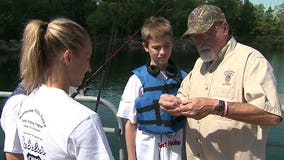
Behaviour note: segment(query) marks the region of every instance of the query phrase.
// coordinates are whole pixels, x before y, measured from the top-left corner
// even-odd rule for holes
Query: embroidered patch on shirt
[[[230,70],[228,70],[224,72],[224,81],[226,81],[222,84],[225,85],[231,85],[231,83],[230,82],[234,74],[234,71]]]

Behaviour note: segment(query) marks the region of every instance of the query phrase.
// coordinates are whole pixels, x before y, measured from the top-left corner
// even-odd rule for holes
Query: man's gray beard
[[[201,59],[205,62],[210,62],[216,59],[217,57],[217,55],[215,51],[214,51],[210,48],[209,47],[210,51],[206,52],[204,52],[198,51]]]

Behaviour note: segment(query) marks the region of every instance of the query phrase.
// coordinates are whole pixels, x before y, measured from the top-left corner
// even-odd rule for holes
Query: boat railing
[[[122,119],[115,116],[117,112],[117,107],[115,106],[109,101],[103,98],[100,98],[100,102],[99,103],[106,107],[112,112],[116,119],[117,125],[119,127],[115,128],[107,127],[103,127],[105,133],[113,134],[118,137],[119,143],[119,160],[124,160],[124,153],[125,149],[124,144],[124,128],[123,124]],[[79,102],[97,102],[97,97],[93,96],[90,96],[78,95],[74,98]],[[13,92],[10,92],[0,91],[0,98],[7,98]]]
[[[106,100],[107,99],[100,98],[100,104],[103,104],[103,106],[107,107],[114,115],[116,119],[118,128],[115,128],[103,127],[105,132],[108,133],[118,136],[119,140],[119,160],[123,160],[124,158],[124,149],[125,151],[124,142],[124,128],[122,120],[116,116],[115,116],[117,112],[117,107],[113,105],[110,101]],[[76,100],[80,102],[97,102],[97,97],[93,96],[85,96],[80,94],[76,96],[75,99]],[[284,142],[279,142],[273,141],[268,139],[266,145],[270,147],[275,147],[284,148]],[[12,92],[6,92],[0,91],[0,98],[5,98],[9,96]],[[281,105],[282,113],[284,110],[284,96],[282,93],[280,96]]]

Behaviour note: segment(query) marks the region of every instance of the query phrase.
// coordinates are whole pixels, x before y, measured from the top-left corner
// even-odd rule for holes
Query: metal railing
[[[115,107],[112,103],[105,99],[101,98],[100,99],[100,104],[101,104],[109,109],[114,115],[115,116],[118,128],[114,128],[104,127],[103,128],[106,133],[114,134],[114,135],[118,136],[119,142],[119,160],[124,160],[124,149],[125,151],[124,143],[124,128],[122,120],[116,116],[117,111],[117,107]],[[88,96],[78,95],[74,98],[79,102],[97,102],[97,97],[93,96]],[[13,92],[8,92],[0,91],[0,98],[7,98]]]
[[[284,111],[284,94],[279,94],[280,104],[281,102],[281,109],[283,113]]]
[[[119,142],[119,160],[124,160],[124,128],[123,124],[122,119],[116,116],[117,111],[117,107],[116,107],[109,101],[105,99],[100,97],[100,104],[104,104],[102,105],[108,108],[108,109],[112,111],[113,115],[115,116],[118,127],[119,128],[115,128],[103,127],[103,128],[106,133],[114,134],[114,135],[118,136]],[[97,102],[97,97],[93,96],[89,96],[77,95],[74,99],[80,102]]]
[[[101,98],[100,99],[100,104],[102,104],[110,110],[111,110],[115,117],[117,122],[118,128],[112,128],[104,127],[104,131],[107,133],[113,134],[119,137],[119,158],[120,160],[124,160],[124,149],[125,151],[124,142],[124,128],[122,120],[116,116],[115,116],[117,112],[117,107],[115,107],[112,103],[105,99]],[[97,97],[93,96],[89,96],[77,95],[74,99],[80,102],[95,102],[97,101]],[[267,144],[266,145],[270,147],[275,147],[284,148],[284,142],[280,142],[269,140],[267,140]],[[6,92],[0,91],[0,98],[5,98],[9,96],[12,92]],[[282,113],[284,110],[284,94],[281,94],[280,97]]]

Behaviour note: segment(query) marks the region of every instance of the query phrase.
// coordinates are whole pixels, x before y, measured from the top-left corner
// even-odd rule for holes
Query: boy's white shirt
[[[123,94],[122,94],[117,114],[118,117],[123,118],[130,120],[130,122],[134,124],[137,123],[137,112],[135,106],[135,100],[139,97],[143,95],[143,88],[140,80],[134,73],[129,79],[125,87]]]

